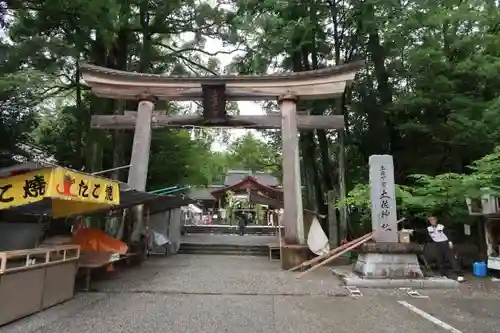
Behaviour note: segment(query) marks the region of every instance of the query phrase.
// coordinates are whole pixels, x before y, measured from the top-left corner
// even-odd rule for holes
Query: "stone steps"
[[[202,244],[186,243],[182,243],[178,252],[180,254],[188,254],[211,255],[227,255],[250,256],[268,256],[268,247],[260,245],[256,246],[254,245],[250,245],[246,246],[242,245],[216,244]]]
[[[239,227],[234,225],[218,225],[220,226],[213,225],[209,226],[199,225],[187,225],[182,227],[185,234],[239,234]],[[246,228],[245,233],[249,235],[276,235],[276,229],[265,226],[257,226],[253,225]]]

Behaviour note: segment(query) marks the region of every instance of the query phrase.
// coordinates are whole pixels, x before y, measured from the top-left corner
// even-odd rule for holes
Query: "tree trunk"
[[[129,42],[128,33],[128,29],[125,25],[118,33],[118,38],[112,53],[115,61],[115,65],[114,68],[120,70],[127,70],[128,40]],[[125,149],[125,144],[130,140],[126,140],[126,136],[131,136],[131,134],[120,130],[114,130],[112,139],[113,141],[113,162],[112,167],[115,168],[126,165],[124,153]],[[123,115],[126,105],[126,101],[122,100],[116,100],[114,103],[114,108],[113,113],[116,115]],[[117,180],[125,181],[125,174],[124,170],[116,170],[111,173],[111,178]]]
[[[85,170],[88,172],[95,172],[103,169],[103,141],[105,136],[102,130],[94,130],[90,129],[87,141],[86,164]],[[103,37],[97,29],[96,34],[96,38],[92,45],[90,56],[90,62],[97,65],[106,66],[107,62],[106,49]],[[90,98],[90,111],[91,115],[102,113],[103,99],[97,97],[93,95]]]
[[[371,61],[374,67],[374,74],[377,84],[377,88],[379,102],[376,114],[378,119],[375,125],[377,134],[376,136],[380,145],[379,144],[380,153],[387,153],[393,155],[399,139],[397,130],[392,122],[390,115],[392,104],[393,93],[389,81],[389,75],[385,65],[386,58],[386,54],[385,50],[381,44],[378,28],[374,22],[376,21],[374,4],[368,3],[365,6],[369,24],[366,28],[368,36],[367,50]]]
[[[300,149],[302,153],[301,173],[304,180],[304,204],[304,208],[315,211],[316,199],[314,191],[314,177],[312,173],[313,169],[311,167],[311,155],[309,151],[309,143],[305,135],[305,133],[301,133],[299,139]]]

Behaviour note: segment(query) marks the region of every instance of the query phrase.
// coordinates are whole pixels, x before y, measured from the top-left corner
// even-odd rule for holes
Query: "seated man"
[[[445,228],[442,224],[438,224],[436,216],[429,216],[428,220],[430,224],[424,231],[427,237],[427,241],[435,244],[437,258],[437,262],[441,275],[446,277],[453,278],[460,282],[464,281],[457,258],[455,256],[453,249],[453,244],[450,240],[449,236],[445,233]],[[451,265],[451,271],[449,270],[448,265]]]

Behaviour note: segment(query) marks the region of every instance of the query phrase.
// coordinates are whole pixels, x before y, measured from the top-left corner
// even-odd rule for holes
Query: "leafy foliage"
[[[207,169],[208,164],[203,161],[211,158],[208,147],[199,142],[192,141],[187,131],[158,130],[154,133],[151,145],[151,155],[150,166],[148,174],[149,179],[148,183],[150,188],[163,188],[180,184],[201,185],[208,185],[210,182],[210,170]]]
[[[29,140],[28,134],[34,126],[34,113],[38,105],[40,89],[33,89],[31,85],[43,83],[42,74],[35,71],[32,72],[28,71],[22,73],[18,71],[14,72],[10,72],[6,69],[4,73],[0,73],[0,112],[1,116],[0,127],[0,166],[6,166],[14,163],[12,159],[14,155],[20,153],[16,148],[16,143]]]
[[[500,182],[500,148],[496,148],[494,152],[485,156],[474,162],[470,167],[471,173],[465,174],[447,173],[433,176],[418,174],[410,176],[412,186],[396,185],[396,191],[397,203],[400,214],[423,217],[432,214],[451,222],[468,222],[470,218],[465,202],[465,198],[479,198],[487,191],[493,195],[500,196],[499,186]],[[370,194],[368,185],[360,184],[350,191],[345,201],[336,203],[339,207],[345,205],[356,207],[361,213],[360,219],[364,222],[369,219],[370,209]]]
[[[232,168],[236,169],[254,171],[266,171],[271,173],[278,174],[280,169],[280,160],[276,158],[277,152],[266,142],[256,137],[250,132],[248,134],[237,139],[229,145],[227,152],[228,156],[228,163]]]

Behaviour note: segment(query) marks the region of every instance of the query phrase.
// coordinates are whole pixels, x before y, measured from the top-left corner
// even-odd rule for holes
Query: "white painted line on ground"
[[[398,303],[417,314],[438,326],[450,332],[455,333],[463,333],[463,332],[451,326],[435,317],[420,309],[404,301],[398,301]]]
[[[407,294],[412,297],[415,298],[424,298],[428,299],[429,297],[430,296],[422,295],[417,291],[413,290],[409,290],[408,292],[407,290]]]
[[[430,296],[422,295],[417,291],[410,288],[402,287],[398,289],[401,291],[403,291],[405,292],[410,296],[414,298],[424,298],[428,299],[429,297]]]
[[[355,297],[359,297],[363,296],[363,295],[359,289],[357,287],[353,286],[346,286],[345,289],[349,292],[350,296]]]

